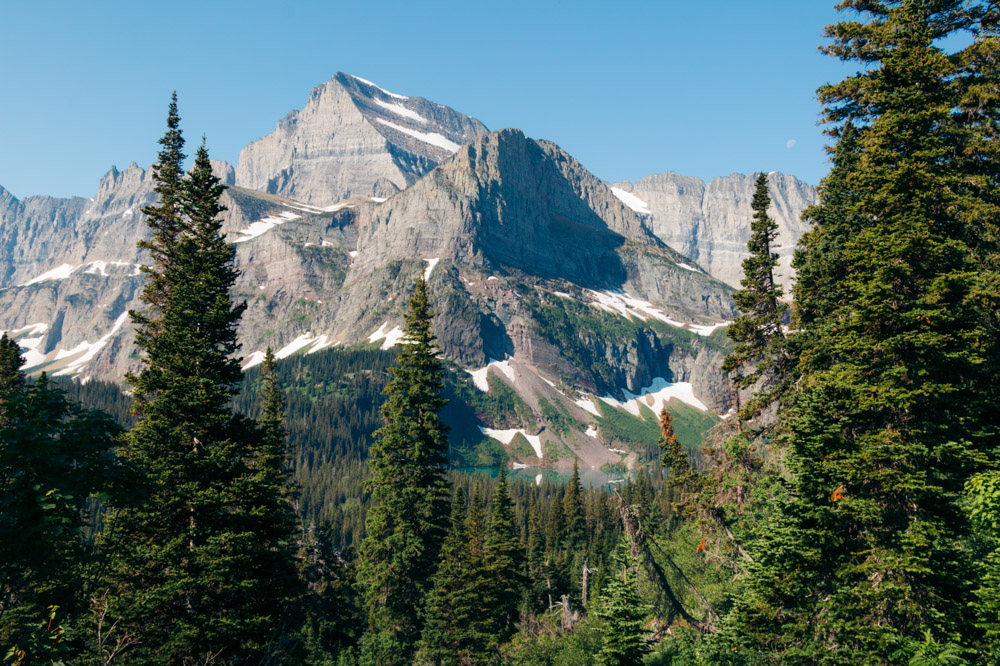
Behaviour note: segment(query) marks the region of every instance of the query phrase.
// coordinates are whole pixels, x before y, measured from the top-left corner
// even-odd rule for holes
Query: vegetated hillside
[[[297,507],[304,521],[329,528],[338,547],[347,548],[358,542],[364,525],[367,496],[363,487],[368,476],[367,455],[374,431],[381,425],[380,408],[385,398],[383,389],[389,378],[387,371],[397,354],[392,350],[354,348],[298,355],[278,361],[278,370],[287,398],[287,427],[295,482],[302,488]],[[446,381],[448,402],[442,414],[449,427],[450,459],[453,467],[493,467],[535,455],[530,443],[522,436],[513,438],[508,446],[480,431],[485,422],[503,427],[525,424],[558,432],[584,430],[593,426],[602,445],[626,452],[633,469],[657,470],[659,429],[651,409],[642,407],[639,418],[630,412],[597,400],[600,416],[591,416],[590,423],[581,423],[564,409],[540,396],[543,412],[537,415],[499,375],[489,376],[490,392],[479,391],[472,375],[451,365]],[[124,426],[132,425],[131,398],[116,384],[96,380],[85,384],[68,381],[59,383],[70,399],[108,412]],[[718,422],[718,418],[672,399],[669,403],[682,444],[689,449],[699,448],[707,430]],[[256,368],[246,371],[234,408],[251,416],[258,413],[260,376]],[[567,449],[548,444],[536,464],[550,467],[573,457]]]

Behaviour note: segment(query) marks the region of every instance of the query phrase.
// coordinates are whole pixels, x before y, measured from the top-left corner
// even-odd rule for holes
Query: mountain
[[[224,229],[237,245],[236,262],[242,274],[234,292],[249,303],[239,334],[248,367],[260,361],[265,346],[276,348],[280,357],[360,344],[388,348],[399,342],[406,296],[418,274],[427,276],[438,315],[435,328],[444,353],[470,389],[503,394],[520,408],[480,422],[484,436],[506,442],[522,460],[569,460],[568,450],[593,466],[619,461],[612,427],[602,434],[601,421],[636,417],[674,398],[707,413],[729,409],[725,380],[717,369],[725,348],[715,329],[734,313],[727,288],[656,238],[643,218],[620,202],[609,188],[553,143],[531,140],[515,129],[477,136],[416,183],[383,202],[354,198],[327,209],[234,186],[226,191]],[[15,218],[12,228],[38,231],[48,213],[71,210],[43,233],[13,234],[23,259],[0,295],[1,327],[17,334],[33,369],[88,378],[118,378],[136,363],[126,309],[139,307],[135,241],[146,233],[138,207],[151,199],[150,174],[134,166],[107,174],[95,200],[8,201],[4,214]],[[45,246],[46,265],[29,249]]]
[[[240,276],[234,295],[249,304],[239,331],[245,368],[258,364],[269,345],[282,360],[340,349],[391,348],[400,342],[407,297],[418,274],[427,277],[436,311],[435,331],[451,373],[454,437],[466,446],[463,461],[494,461],[497,446],[525,464],[616,464],[634,455],[655,459],[656,415],[665,403],[696,432],[702,432],[730,408],[731,393],[719,367],[728,347],[723,326],[735,315],[727,281],[737,252],[734,239],[747,232],[752,175],[702,183],[670,173],[609,187],[556,145],[510,129],[488,132],[478,121],[422,99],[397,96],[363,80],[340,74],[315,90],[303,111],[290,113],[273,134],[246,147],[236,169],[220,161],[212,166],[225,183],[223,230],[234,243]],[[148,234],[141,208],[155,200],[151,173],[133,164],[123,171],[111,168],[92,199],[32,197],[20,201],[0,189],[0,329],[11,332],[25,350],[31,372],[117,381],[138,363],[127,310],[141,307],[138,241]],[[791,217],[815,192],[789,176],[771,179],[780,224],[794,236]]]
[[[635,184],[625,181],[613,184],[613,189],[624,202],[638,212],[650,216],[653,232],[667,244],[702,267],[715,277],[738,289],[742,276],[742,260],[748,256],[747,245],[750,235],[751,205],[757,174],[734,174],[707,182],[669,171],[640,179]],[[809,224],[801,220],[801,211],[818,201],[816,188],[792,176],[773,172],[768,175],[772,203],[769,213],[778,223],[778,280],[789,294],[794,273],[791,267],[792,256],[799,237],[808,230]]]
[[[241,151],[236,172],[236,185],[294,199],[314,205],[327,206],[351,197],[387,197],[412,184],[465,143],[487,131],[480,121],[419,97],[408,97],[387,91],[371,82],[339,72],[326,83],[315,88],[303,110],[289,112],[273,133],[250,144]]]

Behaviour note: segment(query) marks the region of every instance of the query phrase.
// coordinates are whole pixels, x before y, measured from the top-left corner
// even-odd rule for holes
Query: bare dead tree
[[[668,621],[679,616],[700,631],[710,633],[715,631],[719,617],[708,601],[687,577],[673,559],[658,546],[654,540],[648,539],[642,528],[637,509],[625,502],[620,492],[616,490],[615,494],[619,514],[630,545],[631,554],[641,562],[649,576],[657,586],[660,596],[656,601],[656,606],[665,610]],[[676,575],[689,586],[706,611],[706,618],[703,622],[696,618],[685,608],[675,592],[666,573],[653,553],[653,547],[657,550],[662,558]],[[666,606],[661,602],[666,599]]]
[[[121,618],[117,618],[107,627],[109,608],[108,597],[108,590],[104,590],[100,596],[91,599],[92,606],[91,611],[96,620],[96,642],[97,654],[102,666],[107,666],[113,663],[140,642],[139,638],[128,630],[118,631]]]

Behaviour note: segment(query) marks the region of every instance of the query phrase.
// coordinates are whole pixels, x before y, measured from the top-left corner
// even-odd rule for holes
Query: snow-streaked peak
[[[419,114],[399,104],[396,104],[377,99],[371,100],[378,106],[398,116],[421,123],[425,124],[429,121]]]
[[[360,82],[373,87],[377,89],[386,95],[394,98],[404,100],[409,99],[409,97],[391,92],[385,89],[371,81],[354,75],[347,75]]]

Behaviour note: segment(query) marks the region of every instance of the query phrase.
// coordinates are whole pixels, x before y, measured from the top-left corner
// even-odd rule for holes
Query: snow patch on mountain
[[[651,385],[640,389],[639,394],[633,394],[627,389],[620,389],[625,398],[624,402],[610,395],[602,396],[600,399],[609,405],[623,409],[638,417],[641,413],[640,406],[645,405],[658,415],[668,401],[674,397],[682,402],[702,411],[708,411],[708,407],[694,395],[692,383],[683,382],[671,383],[661,377],[653,378]]]
[[[255,351],[246,358],[242,366],[242,370],[246,370],[260,364],[265,360],[266,354],[262,351]]]
[[[508,447],[517,434],[521,434],[527,440],[534,450],[538,458],[543,458],[543,453],[540,436],[536,435],[528,435],[524,429],[497,430],[480,426],[479,428],[482,434],[497,440]]]
[[[94,274],[106,277],[109,277],[107,270],[109,265],[120,267],[129,266],[129,262],[96,260],[88,263],[84,274]]]
[[[441,148],[453,153],[461,147],[441,134],[437,133],[426,133],[411,129],[388,121],[381,118],[376,118],[377,121],[382,124],[421,141]]]
[[[622,316],[628,319],[634,318],[645,322],[650,316],[677,328],[689,330],[699,335],[705,336],[709,335],[717,328],[728,325],[728,321],[709,325],[700,325],[682,322],[672,319],[664,312],[647,301],[635,298],[623,292],[585,290],[596,299],[590,305],[608,312]]]
[[[78,266],[67,264],[63,264],[44,273],[20,285],[22,287],[52,280],[60,280],[68,278]]]
[[[374,103],[383,108],[398,116],[422,123],[428,123],[427,119],[415,112],[399,104],[396,104],[373,98]]]
[[[379,90],[386,95],[399,99],[404,100],[409,99],[409,97],[393,93],[385,89],[371,81],[354,75],[348,75],[352,78],[365,84],[373,87]]]
[[[438,258],[425,258],[425,260],[428,264],[423,273],[423,279],[428,282],[435,267],[441,259]]]
[[[489,363],[483,368],[476,370],[472,370],[466,369],[466,372],[472,375],[473,381],[476,387],[483,392],[489,392],[488,376],[488,372],[491,367],[495,368],[508,377],[512,382],[516,380],[514,370],[511,366],[509,360],[499,361],[490,358]]]
[[[612,192],[621,202],[634,211],[643,214],[650,215],[652,214],[646,202],[633,194],[617,187],[611,187]]]
[[[54,376],[63,376],[76,374],[83,370],[84,366],[90,362],[97,354],[120,330],[128,317],[128,310],[120,314],[110,331],[95,342],[90,344],[85,340],[70,350],[56,352],[55,360],[69,360],[62,368],[54,373]]]
[[[299,219],[303,216],[289,211],[283,211],[276,216],[268,216],[252,223],[247,227],[236,232],[243,235],[232,241],[234,244],[243,242],[255,238],[288,221]]]
[[[405,335],[401,328],[398,326],[387,332],[385,330],[388,324],[384,322],[378,329],[369,336],[369,342],[374,343],[379,340],[383,340],[381,347],[382,350],[387,350],[399,344]]]
[[[591,398],[586,398],[582,399],[579,399],[573,402],[588,412],[598,417],[602,416],[598,409],[596,405]]]

